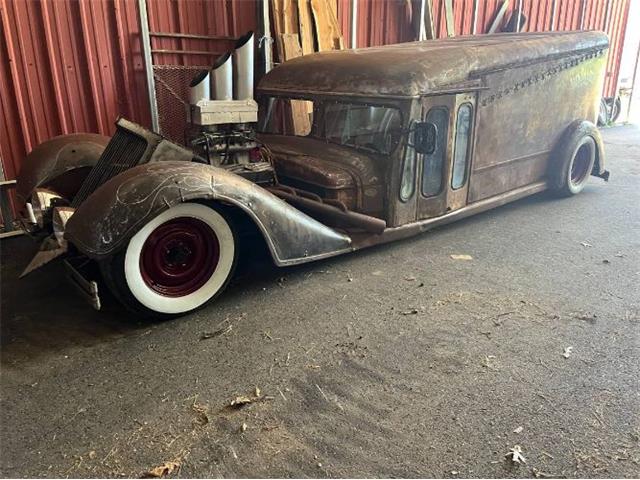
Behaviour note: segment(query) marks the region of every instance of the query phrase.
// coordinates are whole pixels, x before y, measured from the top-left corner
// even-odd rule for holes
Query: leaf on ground
[[[230,324],[224,328],[222,328],[213,332],[205,332],[201,334],[200,340],[204,340],[212,338],[230,333],[232,330],[232,325]]]
[[[254,391],[252,395],[242,395],[238,396],[230,402],[229,406],[236,409],[263,399],[264,398],[261,393],[261,389],[259,387],[255,387]]]
[[[517,463],[518,464],[522,463],[526,463],[526,460],[522,454],[522,450],[521,446],[517,445],[515,445],[515,446],[511,448],[509,452],[504,456],[509,457],[510,457],[513,463]]]
[[[455,260],[459,260],[468,261],[473,259],[474,258],[470,255],[466,254],[451,254],[450,257]]]
[[[171,474],[175,470],[180,468],[180,462],[175,461],[166,462],[162,465],[153,468],[146,472],[145,475],[146,479],[151,477],[156,478],[164,477]]]
[[[532,468],[532,472],[535,478],[546,478],[550,476],[534,467]]]
[[[196,414],[198,421],[201,425],[209,424],[208,410],[208,406],[200,404],[194,402],[191,407]]]
[[[255,401],[254,398],[248,396],[242,395],[241,396],[237,396],[235,399],[230,402],[230,406],[235,407],[237,408],[247,404],[253,403]]]
[[[562,353],[563,357],[568,359],[571,356],[573,349],[572,345],[567,347],[565,347],[563,354]]]

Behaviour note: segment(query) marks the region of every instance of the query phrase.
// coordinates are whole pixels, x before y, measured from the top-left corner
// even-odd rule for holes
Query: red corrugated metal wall
[[[0,0],[0,154],[6,178],[15,178],[25,154],[42,141],[57,135],[76,132],[112,133],[114,121],[120,114],[146,125],[150,124],[143,59],[141,53],[138,6],[137,0]],[[200,34],[212,36],[235,37],[257,26],[257,0],[155,0],[147,2],[151,30],[157,32]],[[230,39],[210,40],[154,38],[151,47],[159,51],[180,49],[224,51],[233,44]],[[212,59],[196,55],[183,55],[155,53],[154,64],[209,64]]]
[[[7,178],[14,178],[25,154],[40,142],[59,134],[88,131],[110,134],[115,117],[123,115],[144,124],[149,124],[146,84],[140,46],[137,0],[0,0],[0,153]],[[257,26],[257,0],[148,0],[150,27],[153,32],[200,34],[222,38],[211,40],[153,37],[152,49],[166,51],[154,54],[154,65],[196,65],[209,64],[214,54],[230,48],[232,39]],[[505,20],[521,1],[527,20],[524,30],[530,31],[579,29],[603,29],[610,35],[611,45],[604,95],[612,95],[615,91],[629,0],[510,0]],[[411,26],[412,0],[358,0],[358,47],[410,41],[416,36]],[[456,35],[473,33],[475,3],[477,7],[475,22],[478,34],[487,31],[502,0],[452,0]],[[350,0],[331,0],[336,2],[336,8],[347,46],[350,42]],[[443,0],[433,0],[435,29],[439,37],[447,36]],[[178,49],[212,51],[209,56],[166,53]]]
[[[6,177],[14,178],[25,154],[42,141],[60,134],[85,131],[110,134],[115,117],[125,115],[142,122],[148,122],[148,105],[145,95],[145,80],[138,36],[137,3],[128,0],[93,1],[49,0],[0,0],[1,27],[0,54],[0,94],[2,101],[2,113],[0,117],[0,150]]]

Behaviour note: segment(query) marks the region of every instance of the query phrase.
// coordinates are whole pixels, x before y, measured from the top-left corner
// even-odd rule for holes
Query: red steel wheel
[[[207,224],[198,219],[190,217],[179,217],[164,223],[155,229],[146,240],[142,248],[140,269],[143,278],[147,285],[158,293],[171,297],[178,297],[190,294],[203,286],[214,272],[219,260],[219,244],[216,234]]]

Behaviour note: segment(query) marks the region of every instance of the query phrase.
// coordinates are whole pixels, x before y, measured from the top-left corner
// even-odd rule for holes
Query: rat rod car
[[[195,310],[220,293],[228,282],[240,252],[240,237],[251,227],[266,244],[276,266],[300,264],[411,236],[437,226],[549,189],[567,197],[581,192],[590,175],[608,179],[600,135],[595,125],[608,46],[607,35],[595,32],[484,35],[314,54],[287,61],[264,76],[258,86],[259,109],[252,96],[253,35],[240,38],[233,55],[225,54],[211,69],[193,78],[189,129],[184,148],[125,119],[118,120],[113,138],[85,134],[57,137],[37,147],[25,160],[17,188],[24,205],[24,222],[30,230],[50,232],[27,272],[63,254],[71,281],[100,309],[97,282],[87,277],[93,264],[117,299],[134,312],[154,316],[170,316]]]

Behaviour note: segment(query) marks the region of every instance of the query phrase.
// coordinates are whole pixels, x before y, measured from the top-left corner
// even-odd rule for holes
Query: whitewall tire
[[[166,210],[150,221],[131,238],[125,250],[106,265],[101,265],[105,280],[118,299],[132,310],[158,316],[172,316],[186,313],[202,306],[225,288],[234,270],[237,252],[233,228],[222,213],[205,205],[196,203],[183,203]]]

